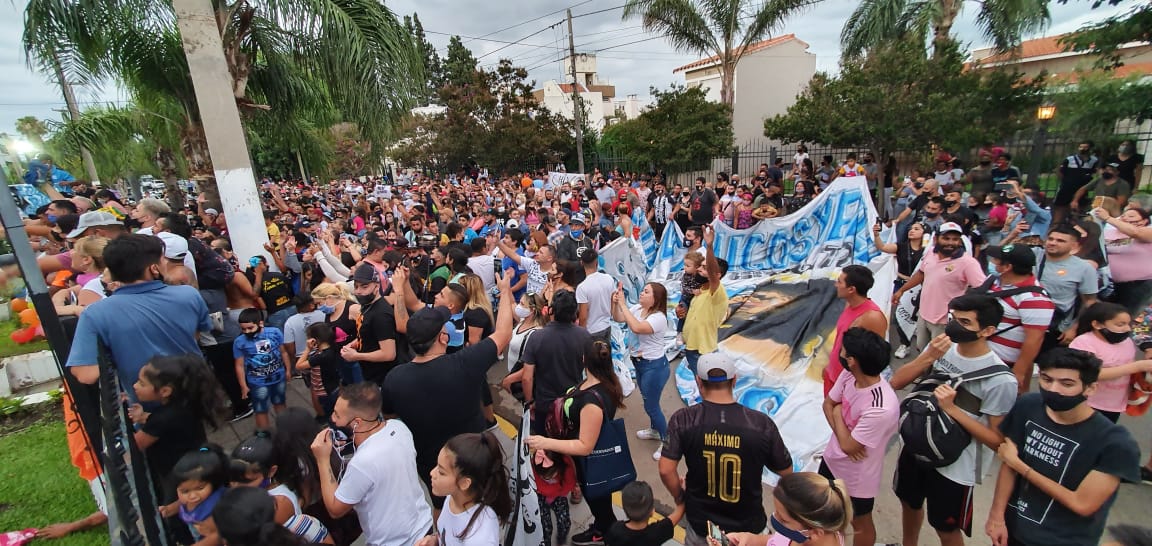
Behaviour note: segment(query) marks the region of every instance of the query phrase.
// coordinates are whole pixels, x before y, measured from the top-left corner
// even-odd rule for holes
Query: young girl
[[[812,546],[841,546],[845,544],[844,535],[852,519],[852,509],[846,487],[842,480],[832,480],[813,472],[801,472],[782,477],[773,492],[775,510],[770,519],[773,534],[768,536],[749,533],[731,533],[726,536],[731,546],[787,546],[801,543]],[[716,540],[709,537],[709,545],[719,545]]]
[[[195,542],[193,546],[219,546],[221,542],[212,515],[213,510],[223,493],[227,490],[228,476],[228,462],[219,445],[207,444],[199,449],[184,454],[175,465],[172,472],[173,480],[176,484],[177,502],[160,508],[161,515],[167,517],[178,515],[182,522],[187,525]]]
[[[198,356],[188,355],[155,357],[141,369],[133,389],[138,402],[129,407],[129,416],[138,426],[134,438],[139,448],[143,450],[158,493],[159,503],[172,505],[171,515],[175,514],[178,484],[172,476],[174,467],[184,454],[195,450],[206,443],[205,425],[211,425],[215,429],[226,413],[225,399],[211,367]],[[142,403],[155,407],[149,412],[143,411]]]
[[[326,422],[333,409],[341,381],[340,370],[344,362],[335,346],[335,333],[331,324],[320,322],[309,325],[305,330],[308,349],[297,361],[295,367],[297,371],[309,373],[310,390],[322,412],[318,417]]]
[[[1103,364],[1095,391],[1088,396],[1089,405],[1115,423],[1126,408],[1133,374],[1152,371],[1152,360],[1134,361],[1137,349],[1131,335],[1131,317],[1122,305],[1104,302],[1098,302],[1081,313],[1076,337],[1068,347],[1089,352],[1100,358]]]
[[[500,540],[500,526],[511,516],[512,502],[508,486],[509,477],[503,463],[504,457],[498,441],[491,433],[457,435],[450,439],[440,451],[436,466],[431,473],[431,489],[433,495],[449,497],[436,523],[436,534],[418,541],[416,546],[453,546],[498,544]]]
[[[275,506],[275,522],[284,526],[298,535],[312,542],[324,542],[329,540],[328,533],[324,526],[312,516],[304,515],[301,510],[298,495],[277,477],[278,466],[274,441],[270,438],[255,436],[247,439],[233,450],[230,465],[231,483],[232,487],[257,487],[265,490],[272,496]]]
[[[576,488],[575,467],[570,457],[556,453],[537,450],[533,457],[533,469],[536,481],[543,535],[542,544],[551,544],[553,523],[551,514],[555,514],[556,536],[555,544],[566,544],[571,525],[568,497]]]
[[[229,490],[223,494],[212,513],[212,517],[217,527],[220,537],[230,546],[306,546],[310,543],[292,533],[274,521],[275,505],[269,494],[260,489],[244,487]]]
[[[740,202],[737,206],[735,214],[735,225],[736,229],[746,229],[752,227],[757,221],[753,214],[753,209],[752,205],[753,197],[751,193],[744,193],[741,198]]]

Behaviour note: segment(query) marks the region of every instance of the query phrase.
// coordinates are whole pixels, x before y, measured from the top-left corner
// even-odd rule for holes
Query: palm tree
[[[401,117],[417,102],[422,89],[422,56],[414,40],[390,10],[376,0],[241,0],[233,3],[212,0],[238,107],[246,122],[283,127],[290,137],[302,139],[309,121],[351,121],[378,151],[393,134]],[[192,176],[211,180],[213,173],[201,116],[171,2],[153,0],[127,0],[99,2],[80,0],[32,0],[26,9],[24,43],[31,62],[43,68],[54,53],[70,80],[88,83],[117,81],[129,90],[138,106],[170,123],[178,142],[158,142],[157,160],[178,150],[181,162],[163,161],[167,167],[184,166]],[[91,139],[100,138],[100,132],[77,133]],[[174,173],[163,173],[174,182]]]
[[[964,0],[861,0],[841,31],[842,54],[846,58],[859,56],[872,47],[910,36],[925,40],[931,34],[934,51],[953,39],[952,28],[965,4]],[[1000,51],[1009,51],[1018,46],[1023,36],[1039,31],[1046,27],[1050,19],[1047,0],[984,0],[977,3],[980,9],[975,19],[984,37]]]
[[[734,100],[734,78],[736,66],[750,45],[765,39],[783,23],[786,18],[803,8],[815,4],[820,0],[766,0],[762,2],[745,0],[628,0],[623,11],[624,19],[639,15],[645,29],[662,33],[676,49],[718,59],[721,78],[721,102],[732,107]]]
[[[48,133],[48,128],[44,121],[39,119],[34,116],[24,116],[16,120],[15,129],[20,134],[27,140],[42,149],[44,136]]]

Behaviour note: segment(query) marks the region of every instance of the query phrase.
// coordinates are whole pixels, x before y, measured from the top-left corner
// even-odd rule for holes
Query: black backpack
[[[988,276],[982,284],[976,287],[970,288],[964,293],[967,295],[984,295],[993,297],[999,299],[1009,298],[1013,296],[1025,293],[1034,293],[1043,295],[1048,297],[1046,290],[1042,287],[1038,285],[1022,286],[998,290],[992,290],[992,286],[998,278],[994,276]],[[1015,328],[1022,326],[1022,322],[997,331],[992,336],[999,335]]]
[[[900,404],[900,414],[899,433],[904,443],[904,450],[922,465],[933,467],[944,467],[956,462],[972,440],[971,435],[939,407],[934,391],[939,386],[947,384],[957,389],[956,405],[970,413],[979,414],[981,400],[963,388],[964,384],[987,379],[995,376],[1014,373],[1005,364],[997,364],[962,375],[933,370],[918,382]]]

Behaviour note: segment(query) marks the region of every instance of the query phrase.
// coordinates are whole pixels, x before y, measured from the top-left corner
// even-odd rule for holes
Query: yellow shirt
[[[275,248],[279,249],[280,243],[279,244],[280,231],[277,225],[273,222],[274,223],[266,223],[266,230],[270,241]]]
[[[729,299],[725,288],[721,285],[714,292],[704,289],[692,299],[686,318],[683,333],[686,349],[696,351],[702,354],[713,352],[718,348],[718,329],[726,317],[728,310]]]

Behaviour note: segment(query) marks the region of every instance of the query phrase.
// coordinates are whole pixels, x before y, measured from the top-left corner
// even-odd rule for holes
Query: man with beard
[[[921,284],[930,289],[921,290],[919,313],[915,334],[915,346],[919,353],[930,341],[944,332],[948,317],[948,302],[954,298],[963,295],[968,288],[980,286],[986,277],[978,261],[965,253],[962,236],[962,227],[952,222],[946,222],[940,226],[935,237],[933,252],[925,254],[920,264],[909,280],[893,294],[892,304],[898,304],[904,293]]]

